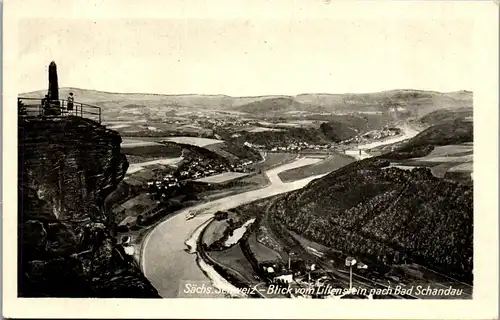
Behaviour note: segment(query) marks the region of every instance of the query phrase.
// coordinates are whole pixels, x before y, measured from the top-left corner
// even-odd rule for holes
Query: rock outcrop
[[[106,214],[103,204],[106,196],[112,192],[123,178],[128,166],[127,158],[120,153],[121,136],[116,132],[109,130],[93,121],[76,117],[68,117],[60,119],[19,119],[18,135],[19,147],[18,170],[18,224],[19,250],[18,295],[25,297],[160,297],[156,291],[114,238],[114,218]]]

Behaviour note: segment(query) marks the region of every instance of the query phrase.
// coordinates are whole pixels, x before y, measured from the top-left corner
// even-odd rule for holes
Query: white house
[[[135,251],[133,246],[124,246],[124,250],[126,254],[131,256],[132,254],[133,256]]]
[[[294,281],[293,279],[293,275],[292,274],[288,274],[286,275],[282,275],[274,278],[274,280],[281,280],[287,283],[290,283]]]

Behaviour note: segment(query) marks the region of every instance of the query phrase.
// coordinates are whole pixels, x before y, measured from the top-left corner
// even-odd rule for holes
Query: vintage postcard
[[[498,128],[498,6],[495,2],[341,1],[95,1],[17,0],[4,3],[3,182],[3,305],[5,317],[196,318],[337,318],[495,319],[498,296],[497,132]]]

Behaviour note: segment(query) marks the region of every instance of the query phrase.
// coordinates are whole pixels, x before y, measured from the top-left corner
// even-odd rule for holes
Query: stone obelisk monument
[[[59,89],[58,84],[57,67],[54,61],[52,61],[49,66],[48,75],[49,84],[48,93],[48,100],[51,101],[55,102],[55,101],[59,100]]]

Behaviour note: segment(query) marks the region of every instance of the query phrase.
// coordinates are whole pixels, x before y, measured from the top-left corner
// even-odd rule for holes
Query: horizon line
[[[365,92],[351,92],[337,93],[315,92],[305,92],[297,94],[274,94],[252,95],[233,96],[221,93],[217,94],[193,93],[181,93],[173,94],[165,93],[131,92],[115,92],[95,89],[91,89],[68,86],[66,87],[60,87],[59,90],[64,89],[71,89],[87,91],[92,91],[109,94],[138,95],[167,96],[223,96],[233,98],[251,98],[273,96],[280,96],[295,97],[303,95],[353,95],[374,94],[395,91],[411,91],[430,92],[444,94],[463,92],[472,93],[474,91],[467,89],[462,89],[451,91],[441,91],[426,89],[417,89],[405,88],[389,89],[377,91]],[[17,95],[30,94],[46,91],[46,88],[37,90],[20,93]]]

